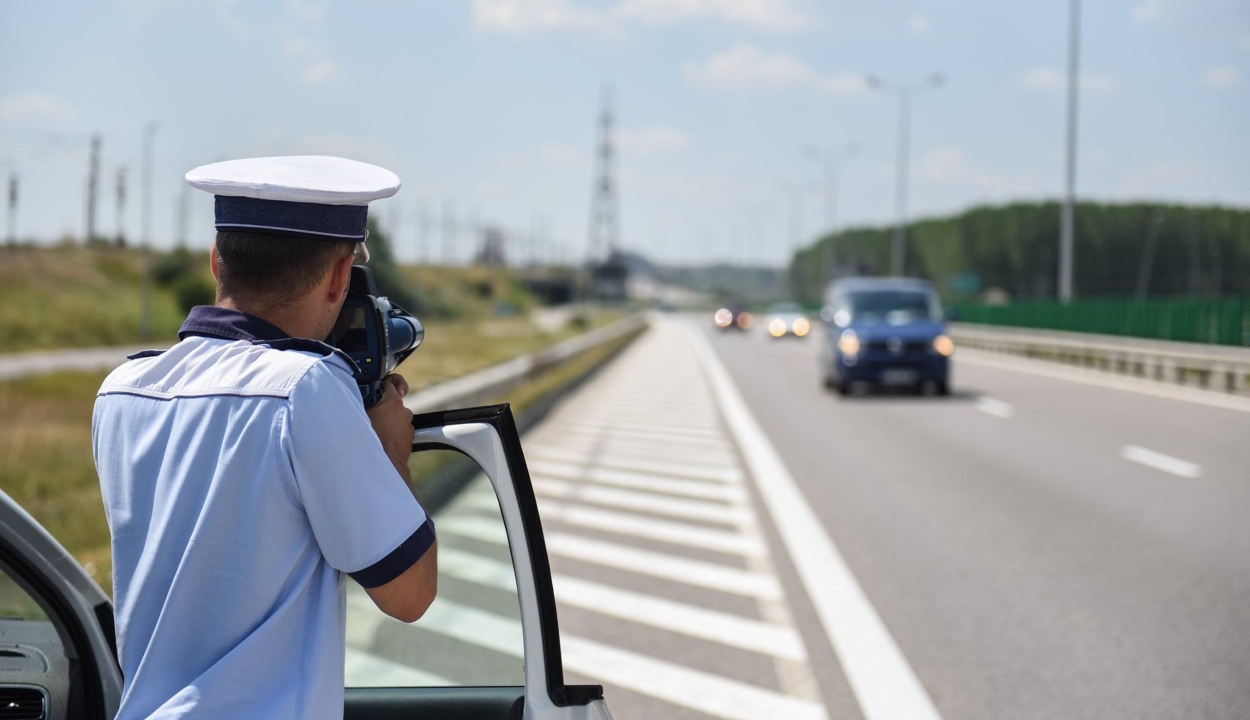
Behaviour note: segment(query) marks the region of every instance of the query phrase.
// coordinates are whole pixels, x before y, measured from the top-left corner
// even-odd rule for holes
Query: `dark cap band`
[[[272,233],[323,239],[336,239],[361,243],[366,239],[367,205],[337,205],[261,199],[247,197],[215,195],[215,224],[218,231],[234,231]]]

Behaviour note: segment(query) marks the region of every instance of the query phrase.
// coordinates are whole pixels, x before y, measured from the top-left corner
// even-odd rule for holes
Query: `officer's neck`
[[[270,303],[240,301],[230,297],[220,297],[216,304],[220,307],[237,310],[259,318],[277,327],[291,337],[302,338],[323,339],[327,333],[323,331],[325,323],[322,313],[312,297],[302,298],[283,306],[276,306]]]

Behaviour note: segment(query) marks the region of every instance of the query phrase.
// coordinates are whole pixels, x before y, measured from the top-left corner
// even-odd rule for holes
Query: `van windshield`
[[[936,321],[941,319],[941,312],[936,299],[931,294],[920,291],[874,290],[854,292],[847,295],[847,308],[855,322],[871,324],[880,323],[899,325],[919,321]]]

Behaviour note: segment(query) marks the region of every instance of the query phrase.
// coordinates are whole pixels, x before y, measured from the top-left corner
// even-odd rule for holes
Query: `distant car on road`
[[[807,336],[811,329],[811,324],[799,303],[789,302],[775,304],[769,307],[764,324],[768,334],[774,338],[782,338],[788,336],[802,338]]]
[[[750,329],[754,324],[754,316],[748,311],[738,306],[726,306],[718,309],[714,314],[713,318],[715,326],[721,330],[734,330],[745,331]]]
[[[821,315],[827,338],[820,348],[821,371],[826,386],[848,395],[854,382],[880,386],[900,386],[947,395],[950,390],[950,358],[955,347],[946,332],[944,311],[931,284],[924,280],[897,278],[852,278],[832,282],[827,289]]]

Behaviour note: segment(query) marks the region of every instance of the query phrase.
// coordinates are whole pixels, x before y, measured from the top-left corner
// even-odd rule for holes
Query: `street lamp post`
[[[858,143],[852,142],[840,149],[824,149],[811,145],[805,147],[805,155],[813,160],[824,160],[824,193],[825,197],[824,214],[825,231],[830,235],[826,244],[825,265],[828,274],[831,278],[836,272],[836,257],[835,248],[837,228],[837,212],[840,168],[842,161],[855,157],[859,152]]]
[[[897,221],[891,257],[891,273],[897,277],[905,274],[906,229],[907,217],[910,128],[910,112],[911,98],[919,92],[940,87],[946,82],[942,73],[934,73],[922,82],[910,85],[898,85],[884,81],[874,76],[869,76],[865,79],[870,88],[896,96],[899,101],[898,140],[896,178],[896,207]]]
[[[1061,219],[1059,286],[1059,300],[1065,303],[1071,301],[1073,293],[1073,260],[1077,135],[1078,124],[1079,44],[1080,0],[1071,0],[1069,34],[1068,90],[1065,183],[1065,195]]]
[[[151,223],[152,141],[158,126],[155,121],[150,121],[144,126],[142,149],[142,221],[141,258],[142,270],[140,308],[140,338],[146,342],[150,337],[151,325],[150,311],[151,307],[151,271],[150,267]]]

